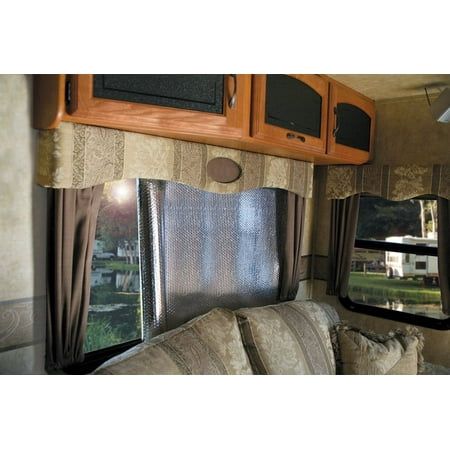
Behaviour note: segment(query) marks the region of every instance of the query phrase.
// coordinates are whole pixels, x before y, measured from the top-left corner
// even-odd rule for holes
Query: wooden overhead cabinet
[[[254,140],[299,152],[307,155],[326,154],[327,132],[328,97],[328,81],[319,75],[254,75],[252,91],[252,128],[251,135]]]
[[[66,79],[66,95],[65,104],[61,102],[61,108],[65,109],[62,120],[171,137],[195,141],[202,137],[214,139],[238,139],[249,133],[251,82],[251,75],[68,75]]]
[[[331,80],[330,85],[330,92],[328,140],[327,154],[332,156],[354,164],[361,164],[369,161],[373,147],[375,124],[375,109],[374,102],[370,99],[347,87]]]
[[[375,115],[374,102],[324,75],[210,75],[36,75],[34,86],[34,127],[41,129],[56,128],[63,121],[111,128],[233,148],[312,162],[316,164],[362,164],[369,160],[373,145]]]

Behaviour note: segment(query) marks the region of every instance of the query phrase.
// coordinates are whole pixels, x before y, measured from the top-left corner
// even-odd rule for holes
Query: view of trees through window
[[[141,314],[138,235],[137,216],[136,180],[122,180],[116,182],[106,183],[99,211],[94,248],[91,278],[91,298],[88,318],[87,335],[85,343],[85,353],[136,339],[141,337]]]
[[[365,248],[354,248],[349,287],[349,296],[354,302],[369,305],[441,319],[448,317],[442,313],[437,262],[436,256],[391,251],[374,250]],[[416,246],[437,247],[437,201],[433,199],[415,199],[397,202],[369,196],[361,196],[357,233],[357,240],[374,240]]]
[[[371,239],[384,240],[388,236],[402,236],[407,235],[419,237],[428,237],[430,233],[437,233],[437,201],[432,199],[428,200],[423,200],[415,199],[397,202],[375,197],[361,197],[357,233],[357,239]]]

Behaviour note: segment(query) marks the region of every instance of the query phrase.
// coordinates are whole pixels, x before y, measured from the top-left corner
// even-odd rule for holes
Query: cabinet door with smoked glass
[[[326,143],[326,128],[328,101],[328,84],[325,79],[317,75],[295,75],[271,74],[254,76],[253,95],[253,109],[252,136],[257,139],[265,140],[279,146],[300,149],[318,153],[325,153]]]
[[[330,102],[328,154],[347,159],[351,163],[362,163],[367,162],[370,158],[373,142],[375,119],[375,110],[373,101],[350,89],[343,85],[332,83],[330,90]]]

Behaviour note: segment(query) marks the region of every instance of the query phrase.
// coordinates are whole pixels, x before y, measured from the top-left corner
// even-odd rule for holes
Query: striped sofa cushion
[[[236,311],[243,341],[251,362],[255,374],[336,374],[335,360],[330,337],[330,330],[334,324],[334,317],[318,303],[310,301],[291,301],[278,304],[256,308],[246,308]]]
[[[94,374],[223,374],[252,374],[252,370],[242,343],[237,321],[233,313],[225,309],[216,308],[204,315],[198,317],[175,329],[156,337],[146,344],[141,344],[127,352],[105,363],[96,370]]]

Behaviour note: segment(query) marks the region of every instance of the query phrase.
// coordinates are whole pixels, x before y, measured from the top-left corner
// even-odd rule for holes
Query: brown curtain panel
[[[90,287],[91,267],[98,211],[103,190],[103,185],[82,189],[66,189],[52,190],[51,195],[49,250],[49,279],[47,309],[46,367],[49,371],[63,368],[75,363],[82,362],[84,358],[83,347],[86,330],[90,293]]]
[[[305,202],[304,198],[288,191],[286,202],[286,216],[284,234],[285,238],[282,244],[282,248],[280,258],[281,263],[280,274],[280,294],[279,301],[285,301],[295,299],[298,289],[301,275],[301,247],[304,224],[304,216]]]
[[[328,258],[328,271],[327,294],[343,297],[347,297],[350,271],[358,218],[360,194],[358,194],[339,200],[332,200],[331,215],[331,223]]]
[[[442,310],[445,314],[450,315],[450,235],[450,201],[440,197],[438,199],[438,263],[439,281],[441,293]]]

